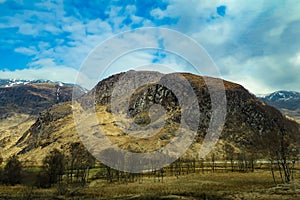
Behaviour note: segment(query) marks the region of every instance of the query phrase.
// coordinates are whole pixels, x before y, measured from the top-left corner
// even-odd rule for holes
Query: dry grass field
[[[270,171],[259,170],[253,173],[241,173],[237,172],[217,173],[205,172],[204,174],[198,173],[190,174],[177,177],[166,177],[162,180],[154,179],[151,177],[144,176],[140,181],[136,181],[132,183],[109,183],[105,180],[92,180],[85,188],[79,187],[74,187],[67,186],[62,183],[50,189],[39,189],[34,187],[24,186],[0,186],[0,199],[89,199],[129,199],[133,200],[142,199],[218,199],[293,199],[300,199],[300,172],[295,173],[295,179],[291,184],[274,186]]]

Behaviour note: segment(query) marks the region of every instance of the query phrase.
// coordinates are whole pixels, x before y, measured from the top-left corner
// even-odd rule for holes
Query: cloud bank
[[[104,1],[87,1],[81,0],[71,1],[53,0],[55,1],[0,0],[0,24],[1,44],[0,78],[47,79],[74,82],[84,60],[95,47],[115,34],[141,27],[163,27],[176,30],[189,36],[205,48],[218,67],[222,78],[239,83],[255,94],[266,93],[281,89],[299,91],[300,75],[300,2],[296,0],[284,1],[259,0],[238,2],[234,1],[216,0],[208,1],[160,0],[150,1],[146,0]],[[134,63],[145,63],[167,64],[171,66],[178,65],[177,71],[192,71],[189,67],[177,58],[164,52],[143,51],[121,59],[113,68],[113,72],[123,71],[131,68]],[[157,38],[161,46],[165,45]]]

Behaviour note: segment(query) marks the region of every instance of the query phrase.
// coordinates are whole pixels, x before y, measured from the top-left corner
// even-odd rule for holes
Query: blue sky
[[[97,45],[118,33],[144,27],[160,27],[169,28],[185,34],[193,39],[203,46],[216,64],[222,78],[239,83],[252,92],[257,94],[270,92],[281,89],[300,91],[299,85],[300,81],[300,1],[296,0],[285,1],[281,0],[275,1],[270,0],[238,1],[212,0],[208,1],[194,0],[187,1],[183,0],[115,0],[111,1],[99,0],[90,1],[84,0],[47,0],[43,1],[25,0],[0,0],[0,32],[1,36],[0,55],[0,78],[43,79],[57,80],[67,82],[74,82],[84,60]],[[118,62],[114,66],[114,72],[128,70],[121,64],[128,66],[145,61],[155,63],[161,63],[180,66],[175,70],[193,72],[186,63],[178,61],[166,52],[150,52],[136,53]],[[156,41],[163,45],[161,41]]]

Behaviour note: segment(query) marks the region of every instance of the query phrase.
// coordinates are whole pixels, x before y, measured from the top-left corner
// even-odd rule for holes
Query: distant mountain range
[[[42,79],[34,80],[16,79],[0,79],[0,88],[4,88],[17,86],[21,86],[29,84],[46,83],[51,83],[56,84],[60,86],[69,86],[73,87],[74,84],[70,83],[66,83],[59,81],[44,80]],[[81,89],[86,91],[84,92],[87,92],[88,91],[84,88]],[[76,86],[79,87],[81,86]]]
[[[28,84],[41,83],[54,83],[53,81],[47,80],[29,80],[13,79],[0,79],[0,88],[10,87],[15,86],[19,86]]]
[[[5,79],[0,79],[0,120],[5,119],[16,114],[23,114],[36,115],[55,104],[68,101],[72,99],[73,88],[76,87],[79,96],[87,93],[87,90],[77,85],[67,83],[48,81],[50,80],[27,80]]]
[[[296,119],[296,120],[300,121],[300,92],[292,91],[277,91],[263,97],[258,97],[260,100],[268,104],[277,108],[284,114],[291,117]]]

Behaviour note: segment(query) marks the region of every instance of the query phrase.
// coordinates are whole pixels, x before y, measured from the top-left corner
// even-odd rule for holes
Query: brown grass
[[[51,189],[40,189],[21,186],[0,186],[0,199],[27,199],[24,197],[31,197],[28,199],[300,199],[299,179],[291,184],[287,185],[280,185],[276,187],[273,184],[270,172],[261,170],[253,173],[216,173],[192,174],[179,177],[170,177],[164,178],[163,182],[156,180],[152,177],[143,177],[141,183],[137,182],[131,183],[108,183],[104,180],[97,180],[93,181],[85,188],[72,188],[68,187],[63,194],[58,195],[61,185]],[[300,173],[295,174],[298,178]]]

